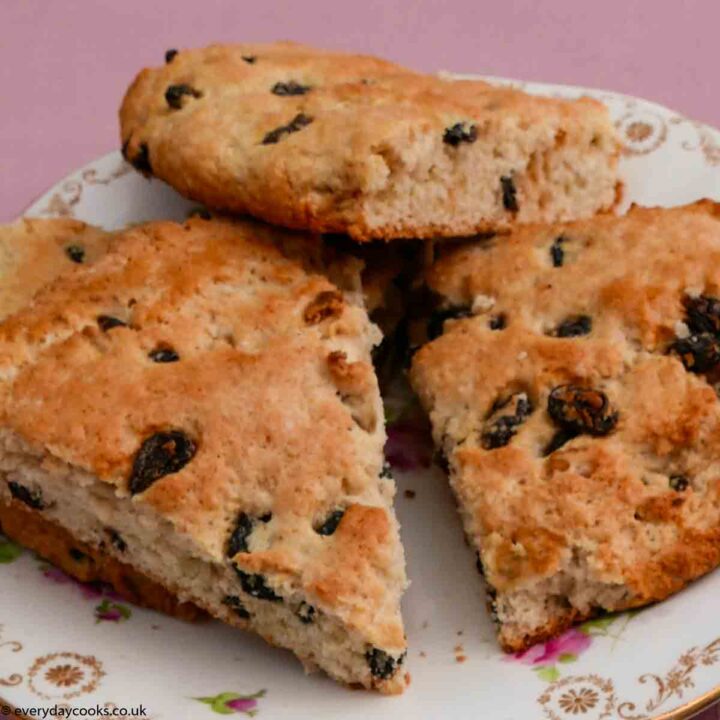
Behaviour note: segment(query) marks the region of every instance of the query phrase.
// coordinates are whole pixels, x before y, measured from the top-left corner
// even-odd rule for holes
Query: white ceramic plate
[[[259,639],[215,623],[191,626],[87,590],[44,565],[37,558],[0,539],[0,694],[17,707],[144,705],[152,718],[211,718],[218,712],[258,715],[263,718],[425,719],[430,718],[513,720],[548,718],[554,720],[616,718],[631,720],[686,717],[720,695],[720,572],[707,577],[668,601],[639,613],[591,622],[517,658],[504,657],[496,645],[473,555],[465,545],[451,493],[438,469],[422,468],[397,473],[399,488],[396,505],[402,525],[411,585],[403,604],[410,649],[406,666],[413,679],[403,696],[390,698],[344,689],[321,675],[307,676],[290,653],[267,646]],[[621,169],[628,203],[672,205],[704,197],[720,198],[720,134],[655,104],[610,93],[577,88],[524,84],[525,91],[568,97],[589,94],[608,103],[625,146]],[[161,183],[140,178],[113,152],[63,180],[27,210],[31,216],[72,216],[110,228],[154,218],[183,219],[191,205]],[[395,454],[429,456],[429,439],[402,425],[394,431]]]

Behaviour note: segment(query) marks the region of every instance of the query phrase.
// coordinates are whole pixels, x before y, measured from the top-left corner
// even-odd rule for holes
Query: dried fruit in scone
[[[12,224],[0,226],[0,319],[16,311],[28,303],[39,289],[61,274],[76,266],[92,262],[107,251],[110,235],[99,229],[73,219],[36,219],[24,218]]]
[[[405,642],[399,602],[405,585],[404,558],[392,505],[395,484],[383,473],[384,415],[369,354],[379,335],[362,306],[323,277],[287,256],[306,244],[305,258],[312,257],[312,241],[249,223],[197,219],[184,224],[158,223],[138,226],[117,236],[109,253],[89,267],[63,277],[37,295],[32,305],[0,325],[0,504],[19,508],[70,534],[78,542],[138,572],[182,602],[188,602],[233,625],[254,630],[271,642],[292,649],[308,668],[319,667],[342,682],[395,693],[403,689]]]
[[[573,101],[532,96],[515,89],[495,87],[480,81],[451,81],[417,73],[377,58],[326,51],[287,42],[263,45],[215,45],[203,49],[174,51],[165,65],[141,71],[128,90],[120,111],[122,153],[139,171],[163,179],[185,195],[213,207],[253,215],[278,225],[324,232],[347,233],[357,240],[459,236],[489,229],[506,229],[516,223],[580,219],[613,206],[616,200],[618,143],[606,107],[588,97]]]
[[[720,376],[720,205],[706,201],[673,209],[632,208],[625,217],[604,216],[581,222],[523,228],[497,242],[471,243],[448,251],[429,272],[429,285],[443,300],[434,321],[438,337],[415,354],[411,380],[431,417],[435,440],[446,457],[467,535],[477,552],[489,587],[501,644],[508,650],[522,649],[596,613],[635,607],[663,599],[720,564],[720,404],[717,393]]]

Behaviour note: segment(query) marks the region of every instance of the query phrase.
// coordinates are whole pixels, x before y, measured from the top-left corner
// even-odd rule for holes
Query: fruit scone
[[[487,583],[502,646],[509,651],[523,649],[601,611],[615,611],[661,600],[720,563],[720,404],[717,393],[720,376],[720,205],[705,201],[673,209],[632,208],[625,217],[604,216],[583,222],[523,228],[499,242],[490,240],[457,248],[442,257],[429,272],[428,283],[442,300],[435,323],[442,334],[414,355],[411,380],[431,418],[435,441],[446,458],[464,526]]]
[[[508,227],[517,222],[547,222],[587,217],[614,205],[619,187],[617,174],[618,142],[606,107],[589,97],[572,101],[539,97],[478,81],[451,81],[414,72],[375,57],[329,52],[289,42],[259,45],[217,45],[195,50],[167,51],[165,66],[143,70],[128,89],[120,111],[122,153],[139,171],[165,180],[181,193],[215,208],[250,214],[279,225],[324,232],[349,233],[354,239],[455,236]]]
[[[362,308],[326,279],[285,256],[273,241],[278,232],[251,223],[194,219],[184,224],[158,223],[138,226],[119,235],[104,258],[59,279],[38,294],[32,304],[0,324],[0,520],[6,533],[33,547],[37,533],[22,533],[29,524],[58,539],[77,565],[111,562],[108,580],[126,567],[179,602],[189,603],[234,626],[254,630],[270,642],[292,649],[308,668],[319,667],[338,680],[393,694],[404,687],[405,642],[399,602],[406,583],[403,554],[392,504],[394,484],[383,464],[384,427],[382,406],[369,354],[379,335]]]

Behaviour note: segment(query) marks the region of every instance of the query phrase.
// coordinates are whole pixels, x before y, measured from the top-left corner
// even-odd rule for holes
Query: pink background
[[[720,95],[716,87],[720,17],[720,0],[491,0],[357,0],[351,3],[338,0],[0,0],[0,222],[15,217],[40,193],[75,168],[117,147],[116,109],[126,85],[140,67],[161,63],[166,48],[201,45],[214,41],[291,39],[379,54],[422,70],[449,69],[599,87],[639,95],[668,105],[689,116],[720,126]]]
[[[325,0],[0,0],[0,97],[0,222],[14,218],[38,195],[70,171],[117,147],[116,109],[126,85],[140,67],[162,63],[164,50],[224,41],[289,39],[378,54],[425,71],[446,69],[607,88],[656,100],[692,117],[720,127],[720,97],[716,81],[720,54],[720,0],[595,0],[492,0],[358,0],[352,3]],[[703,718],[720,717],[714,710]]]

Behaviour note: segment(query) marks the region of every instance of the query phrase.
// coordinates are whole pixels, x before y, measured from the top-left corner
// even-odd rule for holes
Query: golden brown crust
[[[0,529],[6,537],[34,551],[69,575],[84,583],[108,583],[122,597],[132,603],[155,610],[183,620],[194,621],[206,618],[206,613],[191,603],[181,602],[169,591],[135,569],[105,553],[99,548],[77,540],[64,528],[44,517],[40,512],[30,509],[17,500],[11,500],[10,503],[0,503]],[[77,559],[72,555],[77,552],[81,554]]]
[[[70,272],[80,265],[93,262],[106,252],[111,235],[99,229],[73,219],[23,219],[0,228],[0,318],[4,318],[26,305],[40,288],[47,284],[62,272]]]
[[[432,416],[435,438],[449,455],[453,483],[470,538],[479,549],[488,582],[498,593],[501,644],[508,649],[520,649],[602,609],[614,611],[663,599],[720,563],[720,445],[720,403],[715,392],[716,370],[689,372],[676,343],[697,332],[698,322],[712,322],[712,311],[691,309],[701,296],[720,297],[720,205],[704,201],[677,209],[631,209],[626,218],[606,217],[564,225],[527,227],[499,240],[452,249],[430,269],[429,284],[449,305],[472,309],[470,318],[446,322],[444,334],[415,355],[411,380]],[[550,392],[566,384],[603,391],[609,404],[595,431],[573,432],[550,412]],[[504,438],[488,418],[503,414],[502,403],[521,392],[531,406]],[[522,597],[538,611],[529,621],[518,621],[507,608]],[[506,328],[492,331],[489,320],[503,315]]]
[[[509,88],[497,88],[480,81],[448,81],[412,72],[378,58],[329,52],[290,43],[263,45],[218,45],[198,50],[182,50],[164,67],[142,70],[128,90],[119,113],[124,154],[139,169],[167,181],[181,193],[216,208],[253,215],[275,224],[318,232],[345,232],[357,240],[468,235],[490,229],[508,229],[515,221],[570,219],[611,207],[614,201],[618,148],[606,109],[599,102],[585,98],[575,101],[533,97]],[[583,190],[567,207],[553,204],[573,181],[569,164],[576,177],[588,175]],[[472,141],[443,142],[444,133],[460,123],[476,125]],[[520,206],[502,196],[500,176],[515,177]],[[577,147],[577,153],[550,171],[549,155]],[[417,206],[411,202],[426,189],[426,198]],[[457,163],[468,165],[456,177]],[[180,86],[184,95],[173,97]]]

